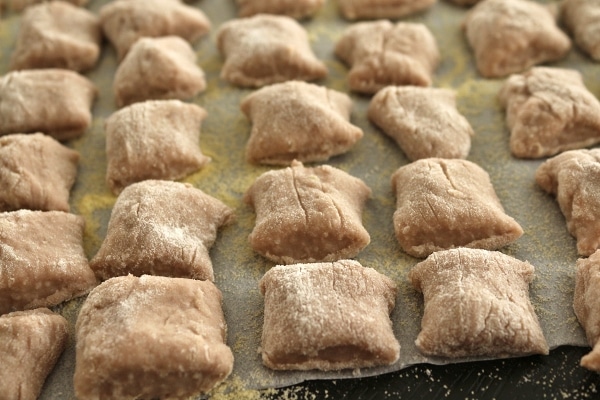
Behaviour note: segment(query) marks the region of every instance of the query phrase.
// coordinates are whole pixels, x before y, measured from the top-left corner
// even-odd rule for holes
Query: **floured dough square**
[[[523,233],[521,226],[511,217],[506,214],[497,196],[487,173],[481,167],[467,160],[430,158],[419,160],[399,168],[392,176],[392,187],[397,199],[393,220],[397,240],[405,252],[414,257],[428,257],[432,252],[459,247],[466,247],[493,250],[503,247],[517,240]]]
[[[249,87],[258,87],[290,80],[301,80],[310,81],[323,78],[327,75],[327,69],[324,63],[317,59],[310,46],[307,33],[303,26],[290,17],[273,15],[261,15],[251,17],[235,19],[224,23],[217,32],[217,46],[225,61],[221,71],[221,78],[236,86]]]
[[[471,145],[471,137],[474,133],[469,121],[456,109],[456,94],[452,89],[426,88],[410,86],[403,87],[389,86],[379,91],[371,100],[368,110],[369,119],[395,141],[411,161],[424,158],[436,157],[443,158],[467,158]]]
[[[246,157],[249,162],[256,163],[289,165],[294,159],[303,162],[327,161],[330,157],[347,152],[363,135],[362,130],[349,122],[353,101],[344,93],[316,85],[298,81],[290,81],[265,87],[247,96],[241,103],[241,109],[253,124],[251,134],[246,147]]]
[[[506,122],[511,131],[510,146],[512,154],[521,158],[539,158],[553,155],[566,150],[588,147],[600,142],[600,103],[592,93],[585,87],[581,74],[575,70],[545,67],[535,67],[525,73],[511,76],[504,84],[499,93],[500,104],[506,111]]]
[[[13,311],[52,306],[85,294],[95,286],[97,282],[83,249],[83,237],[84,221],[83,217],[63,212],[55,211],[44,212],[40,211],[21,210],[12,212],[0,213],[0,314]]]
[[[213,280],[214,276],[209,251],[216,238],[218,229],[233,219],[233,210],[221,202],[188,184],[176,182],[155,180],[146,180],[126,187],[119,196],[113,208],[108,225],[106,236],[99,250],[90,263],[97,276],[104,280],[112,277],[130,274],[138,276],[145,274]]]
[[[467,15],[463,23],[463,27],[468,43],[474,52],[477,68],[480,74],[487,78],[497,78],[524,71],[532,66],[543,63],[557,61],[565,57],[571,48],[571,42],[567,35],[559,29],[554,16],[547,5],[530,0],[483,0],[473,7]]]
[[[106,150],[108,164],[106,180],[113,193],[119,194],[125,186],[148,179],[176,180],[198,170],[211,160],[202,154],[199,144],[200,127],[207,114],[205,110],[199,106],[175,100],[158,100],[135,103],[112,114],[105,122]]]
[[[189,43],[177,36],[167,36],[158,38],[140,38],[132,47],[117,69],[114,79],[113,88],[116,98],[117,105],[121,107],[137,102],[154,99],[176,99],[187,100],[205,90],[206,86],[204,71],[196,64],[196,53]]]
[[[440,61],[440,55],[435,38],[424,24],[401,22],[394,24],[386,19],[381,21],[356,23],[349,26],[335,44],[335,55],[350,67],[348,78],[349,87],[353,91],[368,94],[373,94],[386,86],[393,85],[403,85],[426,86],[431,85],[433,73]]]
[[[92,104],[97,94],[97,89],[91,81],[73,71],[60,69],[40,69],[32,70],[14,71],[0,77],[0,135],[15,133],[26,133],[41,132],[49,135],[61,141],[81,136],[91,124],[92,117],[91,112]]]
[[[107,3],[99,11],[100,20],[104,34],[116,49],[118,59],[122,60],[135,42],[142,37],[178,36],[189,42],[194,42],[209,33],[211,27],[211,23],[204,13],[198,8],[186,5],[179,0],[115,0]]]
[[[459,248],[434,253],[425,260],[416,265],[408,274],[408,279],[417,290],[424,294],[424,312],[421,324],[421,330],[415,342],[420,351],[427,356],[456,357],[486,356],[501,357],[549,353],[549,349],[529,297],[529,285],[534,278],[534,266],[499,252],[476,249]]]
[[[0,366],[0,392],[3,400],[34,400],[38,398],[47,377],[54,367],[59,357],[65,349],[68,338],[68,321],[60,315],[52,312],[46,308],[39,308],[34,310],[14,312],[0,316],[0,352],[2,359]]]
[[[576,269],[576,281],[574,293],[573,308],[579,322],[583,328],[592,351],[586,355],[581,360],[581,365],[586,368],[595,371],[600,372],[600,251],[596,251],[588,258],[584,258],[577,260]]]
[[[392,331],[392,323],[389,316],[395,305],[396,285],[392,280],[371,268],[366,268],[356,261],[342,260],[331,263],[298,264],[274,267],[265,274],[259,284],[265,303],[261,350],[263,363],[269,368],[279,370],[308,370],[313,369],[328,370],[353,369],[392,364],[399,359],[400,346]]]
[[[187,279],[149,276],[135,277],[130,275],[107,280],[92,291],[81,308],[76,325],[76,359],[74,379],[75,394],[79,400],[104,399],[153,399],[157,398],[188,399],[210,390],[230,374],[233,366],[233,355],[226,343],[227,328],[221,305],[222,297],[221,292],[212,282]]]
[[[63,68],[78,71],[85,71],[94,67],[99,57],[102,35],[98,17],[85,9],[63,1],[54,1],[28,7],[22,17],[15,47],[10,60],[10,69],[15,70],[37,68]]]
[[[53,211],[70,211],[69,198],[71,188],[75,182],[80,156],[78,152],[62,145],[54,139],[40,133],[34,134],[16,134],[0,137],[0,185],[3,189],[0,193],[0,211],[12,211],[25,208],[34,210]]]
[[[405,17],[428,9],[434,5],[437,0],[337,0],[342,14],[347,20],[368,19],[395,19]]]
[[[593,0],[565,0],[560,3],[561,11],[561,20],[572,35],[577,46],[590,56],[594,61],[600,61],[600,2]]]
[[[238,15],[241,17],[248,17],[260,14],[267,14],[286,15],[293,18],[298,19],[308,18],[314,16],[323,6],[326,0],[236,0],[238,8]]]
[[[370,236],[362,224],[362,210],[371,193],[370,188],[361,180],[350,175],[343,171],[327,165],[307,169],[299,161],[295,161],[288,168],[266,172],[257,179],[244,195],[244,201],[256,211],[256,220],[254,228],[249,237],[250,244],[255,251],[274,262],[286,264],[305,262],[335,261],[356,256],[370,241]]]
[[[600,193],[598,189],[600,182],[600,148],[590,150],[573,150],[562,153],[546,161],[538,167],[535,176],[537,184],[545,191],[555,196],[559,206],[565,218],[569,233],[577,239],[577,252],[583,256],[589,256],[600,248]]]

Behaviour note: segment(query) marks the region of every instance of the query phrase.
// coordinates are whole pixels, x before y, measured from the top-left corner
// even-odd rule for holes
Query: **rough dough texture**
[[[186,5],[178,0],[114,0],[103,6],[99,12],[100,20],[104,34],[114,46],[119,60],[123,59],[131,47],[139,38],[146,37],[178,36],[189,42],[194,42],[209,33],[211,26],[210,21],[200,9]]]
[[[225,343],[227,329],[221,305],[222,297],[221,292],[212,282],[186,279],[146,276],[139,278],[130,275],[107,280],[92,291],[81,308],[76,325],[76,360],[74,382],[76,397],[81,400],[104,399],[151,399],[156,398],[187,399],[208,391],[226,378],[232,372],[233,358],[231,350]]]
[[[326,0],[236,0],[238,8],[238,15],[241,17],[248,17],[263,13],[268,14],[286,15],[296,19],[301,19],[314,16],[322,7]]]
[[[274,267],[265,274],[259,284],[265,300],[264,321],[261,350],[263,363],[270,368],[278,370],[304,370],[315,369],[326,370],[353,369],[392,364],[399,359],[400,346],[392,330],[392,324],[389,316],[395,305],[396,285],[392,280],[371,268],[366,268],[352,259],[329,263],[300,264]]]
[[[600,142],[600,103],[592,93],[588,91],[579,72],[574,70],[544,67],[536,67],[521,75],[512,75],[505,83],[499,93],[499,97],[502,107],[506,109],[506,122],[511,131],[510,148],[513,155],[522,158],[538,158],[554,155],[563,151],[591,146]]]
[[[557,61],[565,57],[571,48],[571,42],[567,35],[558,28],[555,18],[548,7],[537,2],[528,0],[484,0],[475,5],[469,12],[463,23],[463,27],[468,42],[474,52],[477,69],[482,76],[489,78],[503,77],[513,73],[519,73],[535,65],[547,62]]]
[[[0,213],[0,314],[13,311],[52,306],[85,294],[95,286],[97,282],[83,250],[83,237],[84,221],[83,217],[57,211],[44,212],[40,211],[21,210],[7,213]]]
[[[90,263],[97,276],[104,280],[112,277],[130,274],[138,276],[145,274],[213,280],[214,276],[209,251],[216,238],[218,228],[233,220],[233,210],[221,202],[188,184],[168,181],[146,180],[126,187],[118,197],[109,220],[106,237],[99,250]]]
[[[200,127],[207,114],[200,106],[175,100],[158,100],[133,104],[114,113],[105,121],[106,151],[108,164],[106,180],[113,193],[119,194],[125,186],[148,179],[176,180],[198,170],[209,162],[210,158],[203,155],[199,146]]]
[[[0,354],[2,354],[2,362],[0,366],[0,392],[3,400],[36,400],[40,394],[46,378],[53,368],[66,346],[68,338],[68,323],[65,318],[52,312],[45,307],[28,311],[18,311],[0,316]]]
[[[116,71],[113,84],[117,105],[121,107],[137,102],[154,99],[177,99],[186,100],[205,90],[206,86],[204,71],[196,64],[196,54],[193,48],[184,40],[176,36],[167,36],[159,38],[142,38],[135,43]]]
[[[425,10],[433,6],[437,0],[338,0],[339,6],[342,14],[347,20],[368,19],[395,19],[405,17]]]
[[[459,113],[456,107],[456,94],[453,90],[447,89],[412,87],[400,87],[390,86],[379,91],[371,100],[368,110],[368,118],[395,141],[411,161],[424,158],[436,157],[445,158],[466,158],[470,150],[473,130],[467,119]]]
[[[353,102],[348,95],[331,89],[299,81],[291,81],[265,87],[247,96],[241,103],[241,109],[252,122],[252,131],[246,147],[246,157],[249,162],[256,163],[289,165],[294,159],[304,162],[327,161],[330,157],[347,152],[359,140],[363,137],[363,131],[349,122]]]
[[[250,244],[255,251],[274,262],[288,264],[307,262],[335,261],[356,256],[370,241],[370,237],[362,224],[362,212],[365,204],[371,194],[371,190],[363,181],[340,170],[327,165],[307,169],[299,162],[295,161],[288,168],[266,172],[259,177],[244,195],[244,201],[255,209],[256,215],[255,227],[249,236]]]
[[[380,21],[356,23],[347,28],[335,45],[335,54],[345,63],[351,67],[348,77],[349,88],[353,91],[368,94],[372,94],[389,85],[403,85],[426,86],[431,85],[433,72],[439,64],[440,56],[435,38],[426,26],[422,24],[401,22],[394,24],[386,20]]]
[[[581,359],[581,366],[594,371],[600,372],[600,251],[595,251],[589,258],[577,260],[576,269],[576,281],[574,295],[573,308],[579,322],[583,328],[592,351]]]
[[[63,1],[50,2],[28,7],[22,17],[16,44],[10,60],[10,69],[14,70],[38,68],[63,68],[78,71],[85,71],[94,67],[99,57],[102,35],[98,16],[84,9]]]
[[[561,9],[561,20],[573,36],[576,45],[596,61],[600,61],[600,3],[596,0],[565,0],[560,3]]]
[[[493,250],[506,246],[519,238],[523,233],[521,226],[512,218],[506,214],[494,190],[488,174],[479,166],[467,160],[430,158],[419,160],[398,169],[392,176],[392,186],[397,198],[397,207],[393,217],[394,228],[398,242],[406,253],[415,257],[428,257],[432,252],[459,247],[466,247]]]
[[[25,133],[42,132],[62,141],[81,136],[91,124],[92,117],[90,109],[97,94],[97,89],[91,81],[73,71],[58,69],[31,70],[15,71],[0,77],[0,135],[16,133]]]
[[[423,354],[430,356],[455,357],[484,356],[502,357],[549,353],[549,349],[529,297],[529,285],[534,277],[534,266],[499,252],[476,249],[460,248],[437,252],[415,266],[408,274],[409,282],[424,295],[424,313],[421,324],[421,331],[414,343]]]
[[[15,11],[22,11],[27,7],[36,4],[42,3],[48,1],[55,1],[53,0],[3,0],[3,2],[0,2],[0,12],[4,8]],[[67,0],[68,2],[78,6],[82,6],[87,4],[90,0]]]
[[[217,46],[219,51],[225,59],[221,72],[221,78],[236,86],[249,87],[260,87],[289,80],[303,80],[310,81],[323,78],[327,75],[327,69],[324,63],[317,59],[310,46],[307,34],[303,26],[290,17],[270,15],[257,15],[252,17],[236,19],[224,23],[217,32]]]
[[[50,137],[39,133],[34,134],[16,134],[0,137],[0,187],[4,188],[0,192],[0,211],[12,211],[25,208],[34,210],[53,211],[69,211],[69,197],[71,188],[75,182],[80,156],[78,152],[62,145]]]
[[[590,150],[574,150],[565,152],[546,161],[538,167],[535,176],[537,184],[548,193],[555,195],[560,208],[565,217],[568,230],[577,240],[577,252],[583,256],[589,256],[600,248],[600,193],[598,189],[600,182],[600,148]]]

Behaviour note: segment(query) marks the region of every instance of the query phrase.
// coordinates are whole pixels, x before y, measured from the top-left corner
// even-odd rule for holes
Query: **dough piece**
[[[258,178],[245,194],[244,201],[255,209],[256,215],[255,227],[249,237],[250,244],[255,251],[274,262],[288,264],[308,262],[334,261],[355,256],[370,243],[370,237],[362,224],[362,212],[365,204],[371,194],[371,190],[363,181],[335,168],[325,165],[313,168],[305,168],[299,161],[294,161],[290,167],[280,170],[266,172]]]
[[[233,356],[229,347],[225,344],[227,328],[221,305],[223,295],[212,282],[186,279],[148,276],[137,278],[130,275],[107,280],[92,291],[81,308],[76,325],[76,359],[74,379],[75,394],[79,400],[104,399],[153,399],[157,398],[188,399],[210,390],[230,374],[233,366]]]
[[[416,265],[408,274],[408,279],[417,290],[424,294],[424,313],[421,324],[421,330],[415,342],[419,350],[427,356],[456,357],[489,356],[494,357],[520,356],[534,354],[549,354],[549,349],[529,297],[529,285],[534,277],[534,267],[527,262],[521,261],[499,252],[476,249],[459,248],[434,253],[425,260]]]
[[[46,308],[39,308],[31,311],[18,311],[0,316],[0,354],[2,354],[2,362],[0,366],[0,392],[3,400],[36,400],[40,394],[46,378],[52,370],[66,346],[68,338],[68,323],[65,318],[52,312]]]
[[[176,99],[187,100],[205,90],[206,86],[204,71],[196,63],[196,54],[192,47],[184,40],[176,36],[167,36],[159,38],[142,38],[135,43],[116,71],[113,84],[117,105],[121,107],[137,102],[154,99]]]
[[[600,193],[597,188],[600,183],[600,148],[590,150],[573,150],[562,153],[546,161],[538,167],[535,176],[537,184],[545,191],[556,196],[560,209],[565,217],[568,230],[577,240],[577,252],[583,256],[589,256],[600,248]]]
[[[178,0],[115,0],[108,3],[101,8],[99,13],[103,32],[116,49],[119,61],[123,59],[133,44],[142,37],[178,36],[192,43],[209,33],[211,26],[210,21],[200,9],[186,5]]]
[[[345,153],[359,140],[363,137],[363,131],[349,122],[353,101],[344,93],[312,84],[296,81],[291,81],[265,87],[247,96],[241,103],[241,109],[252,122],[253,126],[246,150],[246,157],[249,162],[256,163],[289,165],[294,159],[304,162],[326,161],[333,156]]]
[[[506,246],[519,238],[523,233],[521,226],[512,218],[506,214],[497,196],[487,173],[477,165],[467,160],[430,158],[419,160],[398,169],[392,176],[392,186],[397,198],[397,206],[393,219],[396,237],[403,250],[411,256],[424,258],[436,251],[450,249],[456,247],[466,247],[493,250]]]
[[[106,150],[108,162],[107,171],[107,183],[113,192],[118,195],[127,185],[148,179],[158,179],[173,180],[181,178],[200,169],[209,162],[210,158],[203,155],[199,146],[199,139],[201,124],[207,114],[205,110],[199,106],[175,100],[158,100],[133,104],[114,113],[105,121],[106,143]]]
[[[577,46],[590,56],[594,61],[600,61],[600,3],[596,0],[565,0],[561,2],[561,19],[564,24],[572,35]]]
[[[347,20],[368,19],[395,19],[405,17],[428,9],[434,5],[437,0],[338,0],[339,6],[342,14]]]
[[[258,87],[290,80],[304,80],[308,81],[324,78],[327,74],[327,69],[324,63],[318,60],[310,47],[307,34],[303,26],[290,17],[270,15],[257,15],[252,17],[236,19],[225,23],[221,26],[217,34],[217,48],[226,60],[221,71],[221,78],[236,86],[249,87]]]
[[[350,89],[357,92],[368,94],[373,94],[388,85],[403,85],[426,86],[431,85],[432,75],[439,63],[440,56],[436,41],[434,37],[424,24],[399,22],[395,25],[385,19],[381,21],[356,23],[347,28],[335,45],[335,55],[351,67],[348,77]]]
[[[592,93],[588,91],[579,72],[574,70],[544,67],[536,67],[521,75],[512,75],[505,83],[499,93],[500,104],[506,109],[506,122],[511,131],[510,146],[513,155],[522,158],[538,158],[554,155],[563,151],[591,146],[600,142],[600,103]]]
[[[130,274],[138,276],[145,274],[213,280],[214,276],[209,250],[216,239],[218,228],[233,220],[233,210],[221,202],[188,184],[168,181],[147,180],[127,186],[118,197],[110,218],[106,237],[99,250],[90,263],[97,276],[104,280],[112,277]]]
[[[25,133],[42,132],[51,136],[60,141],[72,139],[81,136],[91,124],[92,117],[90,109],[97,94],[97,90],[93,83],[86,78],[72,71],[60,69],[42,69],[40,70],[31,70],[15,71],[0,77],[0,135],[16,133]]]
[[[69,212],[69,199],[70,191],[76,179],[78,163],[80,156],[78,152],[62,145],[50,137],[39,133],[35,134],[16,134],[0,137],[0,185],[3,189],[0,193],[0,211],[12,211],[24,208],[35,210],[52,211],[52,210]]]
[[[241,17],[248,17],[263,13],[268,14],[286,15],[293,18],[298,19],[313,17],[322,7],[326,0],[236,0],[238,7],[238,15]]]
[[[15,48],[11,58],[10,68],[14,70],[40,68],[63,68],[78,71],[86,71],[95,66],[100,54],[100,48],[102,36],[99,20],[96,15],[84,9],[64,1],[54,1],[33,6],[27,8],[22,18]]]
[[[463,27],[468,43],[474,51],[477,68],[480,74],[487,78],[496,78],[523,71],[535,65],[547,62],[557,61],[565,57],[571,48],[571,42],[567,35],[560,30],[556,24],[555,18],[547,6],[530,0],[485,0],[480,2],[470,10],[463,23]]]
[[[392,330],[392,323],[389,316],[394,307],[397,288],[392,280],[371,268],[366,268],[354,260],[342,260],[337,262],[277,266],[269,270],[260,281],[260,289],[265,298],[264,323],[261,349],[263,363],[269,368],[279,370],[308,370],[312,369],[329,370],[351,369],[393,364],[399,359],[400,346]]]
[[[577,260],[576,269],[576,283],[575,287],[573,307],[578,320],[585,332],[587,339],[592,351],[586,355],[581,360],[581,366],[594,371],[600,372],[600,286],[600,251],[595,251],[589,258]]]
[[[372,99],[368,109],[368,118],[395,141],[411,161],[424,158],[436,157],[445,158],[466,158],[470,150],[473,130],[467,119],[459,113],[456,107],[456,95],[453,90],[447,89],[412,87],[395,87],[391,86],[380,90]]]
[[[14,11],[21,11],[30,6],[33,5],[49,1],[55,1],[53,0],[2,0],[0,3],[0,12],[4,8]],[[83,6],[87,4],[90,0],[66,0],[70,3],[79,6]]]
[[[15,212],[0,213],[0,314],[13,311],[52,306],[85,294],[95,286],[97,282],[83,250],[83,237],[84,221],[83,217],[57,211],[44,212],[40,211],[20,210]]]

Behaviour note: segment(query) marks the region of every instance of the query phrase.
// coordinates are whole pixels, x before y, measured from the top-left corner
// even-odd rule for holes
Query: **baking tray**
[[[535,186],[533,175],[542,160],[517,160],[510,155],[508,144],[509,134],[496,95],[504,80],[483,80],[475,70],[473,58],[460,27],[467,10],[440,0],[429,10],[402,20],[427,24],[437,40],[443,60],[435,73],[433,86],[457,90],[458,107],[475,129],[469,159],[486,170],[507,213],[520,223],[525,232],[521,239],[501,251],[519,259],[526,260],[536,267],[536,277],[531,287],[531,298],[552,351],[551,355],[499,360],[449,360],[422,357],[414,346],[423,306],[420,294],[414,291],[406,279],[406,274],[419,260],[404,254],[395,240],[392,222],[395,200],[390,183],[391,173],[409,162],[393,141],[368,122],[366,111],[370,98],[350,93],[346,81],[347,67],[334,57],[333,50],[335,42],[350,23],[341,18],[335,0],[329,0],[315,18],[303,22],[317,57],[326,62],[330,76],[316,83],[350,94],[354,101],[352,122],[364,130],[365,136],[349,153],[331,159],[328,163],[364,180],[373,191],[364,213],[364,224],[371,236],[371,244],[356,257],[363,265],[372,267],[392,278],[400,288],[393,314],[394,330],[402,346],[400,362],[389,367],[337,372],[274,372],[262,367],[258,350],[262,325],[262,299],[258,290],[258,281],[273,264],[252,252],[246,238],[253,228],[254,214],[242,201],[242,195],[257,177],[271,168],[247,164],[243,156],[251,125],[238,108],[241,99],[253,91],[234,87],[218,78],[223,61],[215,46],[216,31],[222,23],[235,17],[236,9],[234,0],[203,0],[189,3],[205,12],[213,24],[211,34],[194,44],[200,65],[206,73],[208,89],[191,100],[208,111],[200,139],[202,151],[213,159],[207,167],[184,179],[235,209],[237,221],[221,230],[211,251],[217,286],[223,291],[223,305],[229,329],[228,340],[236,359],[232,376],[209,396],[215,398],[248,398],[292,396],[298,398],[395,398],[399,397],[470,398],[523,398],[531,396],[549,398],[591,398],[600,390],[599,376],[577,366],[579,358],[588,351],[585,339],[571,308],[574,284],[575,242],[566,230],[565,221],[554,199]],[[84,245],[89,258],[96,253],[106,233],[106,227],[115,199],[104,182],[106,163],[103,123],[116,109],[111,86],[117,63],[113,48],[105,42],[98,66],[86,74],[99,88],[100,94],[93,107],[93,125],[82,137],[66,144],[82,153],[78,178],[71,196],[72,211],[86,218]],[[70,344],[44,386],[41,399],[74,399],[72,384],[74,365],[74,323],[83,299],[77,299],[54,308],[71,322]],[[600,67],[574,49],[565,60],[551,65],[579,69],[591,93],[600,94]],[[20,14],[7,14],[0,22],[0,73],[5,74],[18,30]],[[92,0],[87,7],[95,12],[108,1]]]

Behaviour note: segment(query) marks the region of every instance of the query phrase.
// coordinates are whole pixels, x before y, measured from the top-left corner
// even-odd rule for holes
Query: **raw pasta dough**
[[[600,3],[596,0],[565,0],[561,2],[561,19],[573,36],[576,44],[593,59],[600,62]]]
[[[408,16],[425,10],[433,6],[437,0],[337,0],[342,14],[345,18],[350,20],[365,19],[394,19]]]
[[[574,296],[573,307],[576,315],[586,334],[587,339],[592,351],[581,359],[581,365],[591,370],[600,372],[600,267],[600,251],[596,251],[587,259],[582,258],[577,261],[576,270],[576,282]]]
[[[238,13],[240,17],[247,17],[263,13],[268,14],[286,15],[296,19],[301,19],[314,16],[322,7],[326,0],[236,0],[239,9]]]

